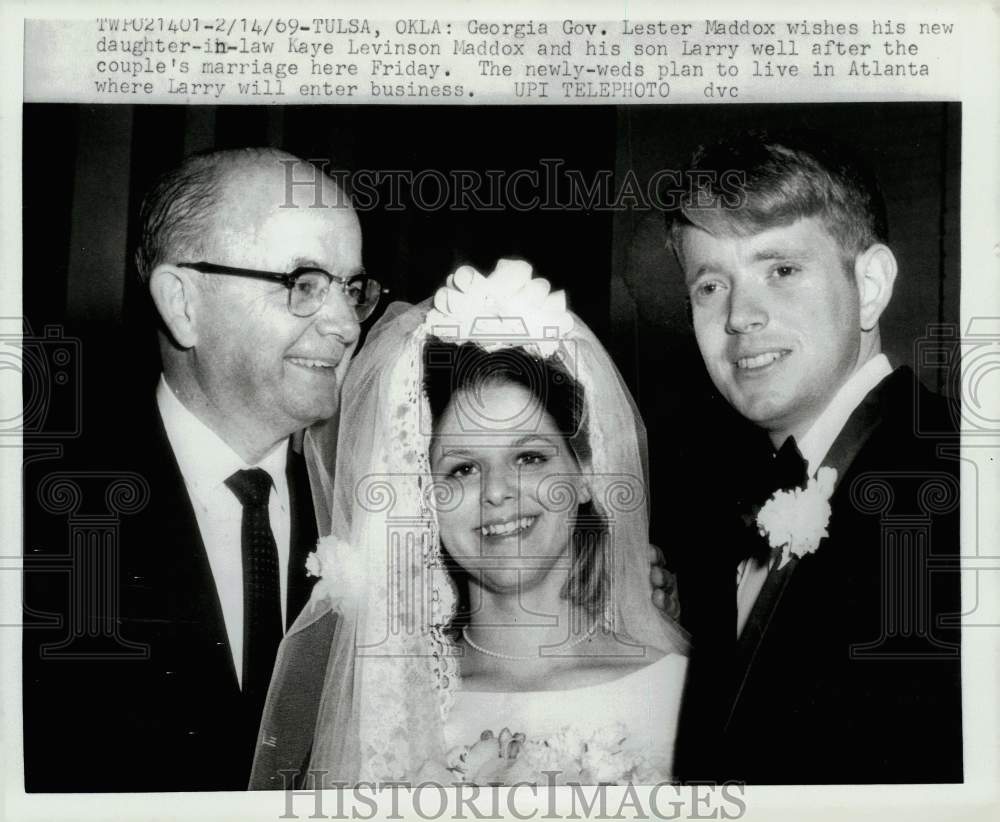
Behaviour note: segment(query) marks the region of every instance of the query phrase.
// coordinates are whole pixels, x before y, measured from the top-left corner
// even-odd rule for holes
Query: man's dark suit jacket
[[[873,390],[848,421],[823,464],[839,468],[828,532],[817,552],[796,561],[772,607],[764,609],[758,641],[736,638],[736,563],[729,550],[745,537],[747,525],[719,510],[719,497],[741,497],[737,488],[710,495],[688,537],[686,560],[678,570],[683,620],[692,634],[693,652],[678,741],[676,771],[683,780],[740,781],[752,784],[815,784],[961,782],[963,773],[958,615],[960,611],[957,436],[938,433],[955,429],[944,401],[923,389],[909,369],[898,369]],[[727,475],[741,482],[753,471],[753,456],[744,454],[715,474],[715,488],[725,489]],[[939,434],[924,437],[917,431],[918,409],[921,429]]]
[[[88,418],[81,441],[68,444],[65,458],[25,464],[25,551],[24,712],[25,780],[27,792],[241,790],[247,788],[255,739],[246,717],[214,581],[193,509],[154,403],[131,414]],[[315,547],[316,528],[304,459],[290,449],[287,471],[291,506],[291,553],[287,615],[289,624],[307,601],[311,584],[304,574],[305,555]]]

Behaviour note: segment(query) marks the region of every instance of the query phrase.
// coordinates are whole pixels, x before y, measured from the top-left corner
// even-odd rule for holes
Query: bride
[[[250,788],[285,788],[288,773],[308,771],[328,787],[395,781],[488,784],[521,782],[648,783],[668,781],[686,664],[684,636],[651,603],[648,576],[645,429],[605,349],[525,262],[502,260],[488,278],[465,266],[454,273],[431,302],[412,307],[395,304],[371,332],[344,385],[339,438],[328,428],[311,431],[306,444],[314,476],[323,481],[316,505],[333,530],[310,558],[309,572],[319,577],[311,600],[281,646],[259,737]]]

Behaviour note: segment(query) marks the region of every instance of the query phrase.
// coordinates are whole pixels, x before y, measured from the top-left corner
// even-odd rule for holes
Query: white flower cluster
[[[573,317],[567,310],[564,291],[552,292],[550,283],[542,278],[533,278],[531,265],[523,261],[501,259],[492,273],[485,277],[469,265],[461,267],[448,277],[446,285],[438,290],[434,298],[434,306],[428,313],[425,325],[428,333],[447,341],[457,343],[472,342],[487,351],[516,346],[534,349],[543,357],[551,356],[558,349],[560,340],[574,327]]]
[[[806,488],[776,492],[765,504],[757,515],[757,523],[760,534],[767,538],[771,547],[782,551],[778,568],[783,567],[794,556],[801,557],[816,551],[822,538],[828,536],[827,527],[831,513],[829,501],[834,489],[837,473],[835,468],[822,467],[816,477],[808,481]]]
[[[669,780],[669,773],[655,767],[642,754],[626,750],[626,734],[624,726],[618,722],[589,733],[583,733],[568,727],[544,739],[527,739],[523,733],[513,734],[505,727],[498,736],[489,730],[483,732],[479,741],[470,746],[460,746],[449,752],[446,764],[426,763],[416,778],[446,784],[457,782],[479,785],[548,784],[564,785],[569,784],[591,785],[604,784],[657,784]]]
[[[321,537],[317,544],[317,550],[309,554],[305,563],[307,576],[320,577],[321,581],[317,583],[314,597],[321,596],[333,600],[356,601],[365,594],[366,574],[365,559],[362,552],[353,550],[347,542],[332,535]]]

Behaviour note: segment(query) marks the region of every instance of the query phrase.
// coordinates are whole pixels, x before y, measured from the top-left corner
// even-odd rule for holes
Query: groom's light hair
[[[694,226],[716,236],[749,236],[775,227],[788,225],[802,218],[818,217],[841,248],[845,265],[852,271],[855,257],[874,244],[888,242],[888,228],[884,200],[876,178],[855,152],[823,135],[805,130],[778,134],[749,129],[726,137],[713,144],[697,148],[686,172],[688,184],[676,208],[667,213],[668,244],[683,267],[683,229]]]

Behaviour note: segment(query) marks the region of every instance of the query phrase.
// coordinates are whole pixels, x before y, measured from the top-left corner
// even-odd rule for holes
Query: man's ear
[[[591,502],[593,495],[591,485],[590,478],[587,474],[583,474],[577,488],[577,504],[585,504]]]
[[[890,301],[898,268],[896,259],[892,251],[885,244],[877,243],[856,257],[854,269],[855,281],[859,291],[860,324],[863,331],[871,331],[877,326],[881,315]]]
[[[165,264],[160,264],[151,273],[149,281],[150,294],[160,316],[176,344],[182,348],[189,349],[197,344],[196,316],[199,296],[198,285],[188,270]]]

